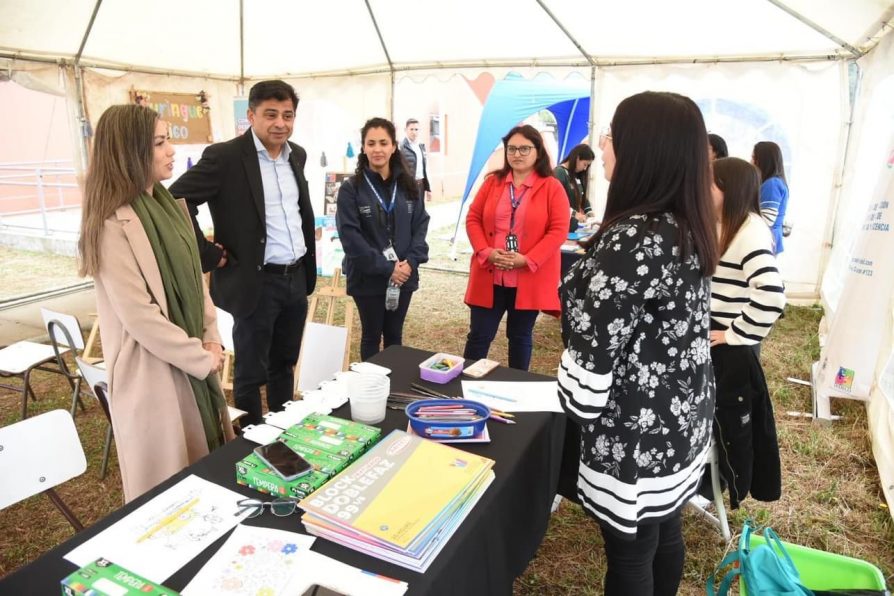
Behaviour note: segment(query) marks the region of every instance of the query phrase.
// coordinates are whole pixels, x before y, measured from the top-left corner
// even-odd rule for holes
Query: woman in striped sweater
[[[583,507],[601,526],[608,564],[605,581],[605,595],[641,596],[675,594],[682,575],[685,547],[681,533],[681,509],[696,491],[710,443],[714,396],[708,342],[710,282],[718,257],[711,199],[707,133],[700,111],[690,99],[676,94],[647,92],[626,99],[617,107],[610,129],[600,139],[605,176],[610,182],[603,222],[582,259],[568,272],[563,283],[563,338],[565,345],[558,374],[560,401],[569,417],[582,426],[577,492]]]
[[[781,473],[772,407],[757,348],[783,310],[785,303],[784,287],[773,252],[773,236],[761,216],[759,172],[754,166],[739,158],[724,158],[713,162],[714,184],[711,191],[719,218],[721,259],[713,278],[711,289],[711,353],[717,388],[714,431],[720,448],[722,474],[727,480],[733,509],[750,492],[754,498],[767,501],[778,499],[781,493]]]

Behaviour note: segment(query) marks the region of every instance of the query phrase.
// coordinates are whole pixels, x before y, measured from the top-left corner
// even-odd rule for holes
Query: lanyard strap
[[[516,199],[514,184],[510,182],[510,188],[509,188],[511,208],[510,229],[510,234],[514,229],[516,211],[519,206],[529,187],[525,187]]]
[[[391,211],[394,209],[396,196],[397,184],[396,179],[392,184],[391,200],[387,207],[377,190],[372,183],[364,171],[364,177],[367,184],[382,207],[385,212],[390,215]]]

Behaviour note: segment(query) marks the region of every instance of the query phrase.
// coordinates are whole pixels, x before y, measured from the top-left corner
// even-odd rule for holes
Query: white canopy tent
[[[362,121],[372,115],[389,115],[397,121],[421,111],[450,115],[451,150],[434,159],[445,180],[467,166],[482,105],[475,95],[483,76],[501,79],[509,72],[588,80],[591,88],[591,128],[608,121],[621,98],[645,89],[678,91],[700,102],[709,128],[727,138],[732,154],[748,158],[754,141],[772,139],[783,145],[792,195],[789,212],[796,227],[781,261],[790,297],[816,298],[821,284],[833,311],[850,247],[878,173],[877,152],[894,134],[894,37],[890,35],[894,6],[891,0],[634,0],[614,3],[573,0],[335,0],[314,3],[297,0],[160,0],[148,4],[117,0],[4,0],[0,5],[0,77],[68,96],[74,131],[85,148],[84,133],[108,105],[127,101],[128,88],[209,93],[213,137],[219,141],[234,135],[233,97],[242,95],[253,81],[276,76],[294,83],[302,96],[295,136],[311,151],[310,168],[323,150],[330,158],[341,155]],[[888,500],[894,504],[894,456],[877,451],[879,445],[894,443],[894,395],[872,402],[874,444]],[[891,307],[873,323],[886,329],[876,373],[879,377],[891,351]],[[597,206],[606,183],[594,179]]]

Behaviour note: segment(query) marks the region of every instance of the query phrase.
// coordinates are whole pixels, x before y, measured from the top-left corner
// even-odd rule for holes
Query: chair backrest
[[[41,314],[51,340],[60,346],[81,350],[85,349],[85,344],[80,325],[76,317],[71,315],[50,310],[45,308],[41,308]]]
[[[234,352],[233,330],[234,320],[230,313],[217,307],[217,324],[221,339],[224,349],[230,352]]]
[[[44,413],[7,426],[0,429],[0,478],[5,479],[0,484],[0,510],[24,499],[54,487],[84,473],[88,464],[72,418],[69,412],[60,409]]]
[[[76,357],[75,360],[82,377],[86,382],[92,393],[98,400],[103,408],[106,416],[110,419],[110,414],[108,404],[108,371],[103,367],[88,363],[80,357]]]

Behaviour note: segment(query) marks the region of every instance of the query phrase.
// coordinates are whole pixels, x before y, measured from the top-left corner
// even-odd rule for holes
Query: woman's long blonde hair
[[[150,186],[153,158],[153,139],[159,115],[152,109],[136,105],[115,105],[107,109],[100,118],[96,126],[92,156],[86,177],[80,236],[78,243],[80,276],[95,276],[100,267],[100,239],[104,222],[120,207],[131,202]]]

